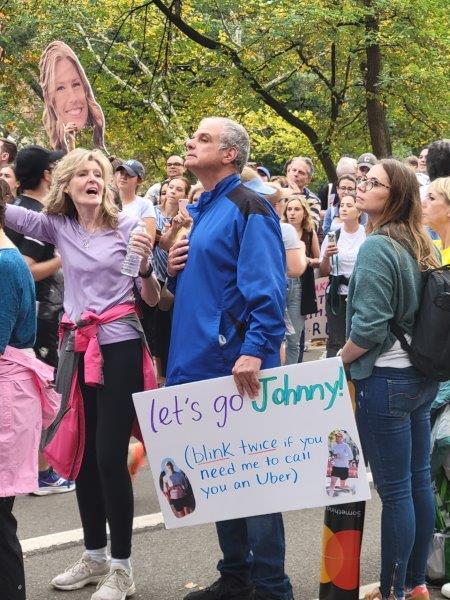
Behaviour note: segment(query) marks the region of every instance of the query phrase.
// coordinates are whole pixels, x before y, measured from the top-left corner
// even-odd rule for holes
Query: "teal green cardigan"
[[[369,351],[350,365],[351,378],[357,380],[363,379],[371,375],[375,362],[380,355],[390,349],[396,341],[395,335],[390,331],[389,320],[394,318],[407,334],[411,334],[422,293],[424,278],[415,260],[401,245],[384,235],[371,234],[360,248],[350,282],[347,301],[347,337],[357,345]]]

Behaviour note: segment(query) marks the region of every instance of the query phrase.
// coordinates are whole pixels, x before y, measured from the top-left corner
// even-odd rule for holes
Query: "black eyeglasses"
[[[383,187],[390,190],[390,186],[384,184],[379,181],[380,180],[374,179],[368,179],[364,177],[362,177],[355,180],[357,181],[357,185],[361,187],[364,187],[366,191],[370,191],[371,190],[375,187],[375,188],[379,187]]]
[[[173,163],[167,163],[166,166],[169,167],[180,167],[184,166],[183,163],[177,162]]]

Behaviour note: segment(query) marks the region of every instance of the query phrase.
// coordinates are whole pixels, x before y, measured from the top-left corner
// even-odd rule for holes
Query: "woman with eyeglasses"
[[[323,233],[325,237],[330,231],[336,231],[341,226],[342,222],[339,212],[339,208],[341,199],[344,194],[356,194],[356,180],[352,175],[346,174],[338,178],[336,186],[337,195],[334,200],[333,205],[328,208],[325,213],[323,223]]]
[[[327,349],[327,358],[336,356],[337,352],[342,348],[346,340],[346,313],[348,285],[355,264],[359,249],[366,239],[365,229],[360,223],[361,212],[357,209],[354,194],[343,194],[340,201],[340,217],[342,224],[339,229],[328,234],[323,240],[320,257],[321,261],[319,267],[321,276],[330,276],[330,281],[326,295],[326,312],[328,328]]]
[[[359,250],[348,292],[347,325],[348,340],[341,353],[343,362],[349,366],[352,379],[356,384],[357,400],[356,418],[365,456],[369,461],[378,493],[382,501],[381,554],[380,587],[367,594],[366,599],[429,600],[429,595],[425,583],[425,573],[428,551],[434,528],[434,505],[430,473],[430,408],[438,385],[412,366],[408,356],[391,330],[391,319],[411,336],[424,285],[424,272],[440,266],[431,240],[423,228],[418,183],[413,170],[395,159],[385,159],[370,169],[366,177],[358,181],[356,207],[369,215],[368,237]]]

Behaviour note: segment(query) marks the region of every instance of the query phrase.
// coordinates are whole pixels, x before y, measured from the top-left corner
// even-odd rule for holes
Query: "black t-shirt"
[[[37,240],[23,234],[18,233],[5,226],[5,233],[16,246],[23,256],[27,256],[38,263],[53,259],[55,247],[51,244]],[[46,302],[48,299],[53,278],[52,276],[35,283],[36,295],[37,302]],[[38,212],[42,211],[43,205],[37,200],[25,195],[18,195],[13,204]]]

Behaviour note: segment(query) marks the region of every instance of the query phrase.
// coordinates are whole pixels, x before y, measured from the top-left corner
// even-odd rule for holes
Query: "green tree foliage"
[[[202,116],[214,114],[228,115],[239,120],[251,130],[254,157],[279,170],[287,157],[298,154],[316,155],[328,177],[333,176],[333,163],[340,154],[356,155],[373,148],[379,156],[392,152],[405,155],[446,134],[449,125],[448,102],[449,42],[444,3],[439,0],[306,0],[300,3],[289,0],[188,0],[137,2],[125,0],[78,0],[76,4],[46,0],[0,0],[0,127],[16,136],[45,143],[37,65],[44,46],[54,39],[62,39],[74,48],[87,72],[107,119],[107,146],[110,152],[124,157],[135,156],[148,165],[152,177],[159,176],[165,155],[182,151],[184,138],[194,129]]]

